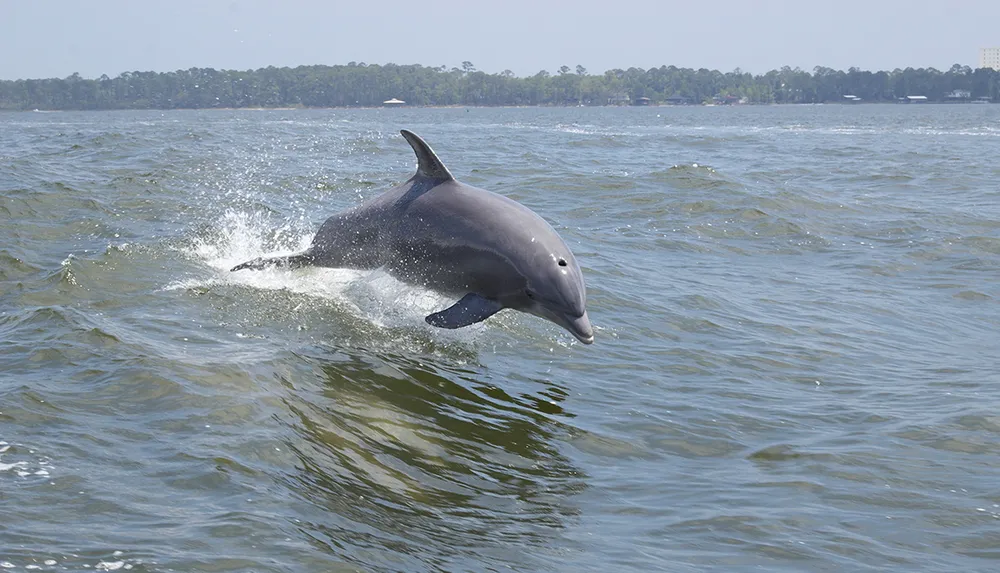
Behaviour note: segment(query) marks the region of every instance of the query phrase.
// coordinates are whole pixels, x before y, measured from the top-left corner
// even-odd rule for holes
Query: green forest
[[[563,66],[553,74],[543,70],[530,77],[518,77],[508,70],[493,75],[477,70],[470,61],[454,68],[396,64],[372,65],[352,62],[346,65],[269,68],[245,71],[198,68],[168,72],[126,72],[114,78],[86,79],[77,74],[61,79],[0,80],[0,110],[78,110],[277,107],[341,107],[382,105],[383,101],[394,97],[416,106],[494,106],[605,105],[734,103],[769,104],[838,102],[847,101],[891,102],[910,96],[925,96],[928,101],[1000,101],[1000,71],[955,65],[946,71],[927,68],[872,72],[851,68],[846,72],[818,66],[811,72],[785,67],[757,76],[737,69],[731,72],[674,67],[615,69],[593,75],[581,66]]]

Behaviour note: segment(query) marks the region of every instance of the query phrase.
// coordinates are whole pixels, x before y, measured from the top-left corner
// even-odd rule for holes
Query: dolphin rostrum
[[[585,284],[576,259],[561,237],[544,219],[520,203],[500,195],[458,182],[429,146],[414,133],[402,129],[401,134],[412,147],[418,159],[417,172],[409,180],[353,208],[329,217],[320,227],[308,249],[295,255],[255,259],[236,266],[231,271],[279,266],[290,268],[313,266],[367,270],[384,267],[391,276],[406,283],[420,285],[446,295],[461,297],[454,305],[424,318],[432,326],[455,329],[483,321],[506,307],[532,314],[562,326],[586,345],[594,342],[593,330],[587,314]]]

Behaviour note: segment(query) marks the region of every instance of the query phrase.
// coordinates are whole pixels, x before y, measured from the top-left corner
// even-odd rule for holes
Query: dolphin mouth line
[[[594,332],[588,316],[585,311],[581,316],[577,317],[563,315],[562,325],[576,338],[581,342],[588,345],[593,344],[594,340]]]

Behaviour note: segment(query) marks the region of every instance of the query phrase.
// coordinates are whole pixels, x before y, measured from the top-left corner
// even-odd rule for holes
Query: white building
[[[979,68],[991,68],[1000,71],[1000,47],[993,47],[989,48],[980,48]]]

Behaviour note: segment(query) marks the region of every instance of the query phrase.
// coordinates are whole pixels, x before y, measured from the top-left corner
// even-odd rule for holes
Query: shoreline
[[[0,113],[47,113],[70,112],[169,111],[292,111],[410,109],[527,109],[558,108],[562,109],[585,108],[621,108],[626,109],[659,108],[703,108],[782,107],[807,106],[839,106],[852,107],[864,105],[944,106],[967,105],[985,105],[995,103],[991,101],[975,101],[953,102],[943,101],[912,103],[892,101],[867,101],[863,102],[767,103],[721,104],[679,104],[619,105],[461,105],[451,104],[447,105],[363,106],[335,106],[313,107],[305,106],[259,107],[216,107],[138,108],[80,109],[76,108],[52,109],[0,109]]]

